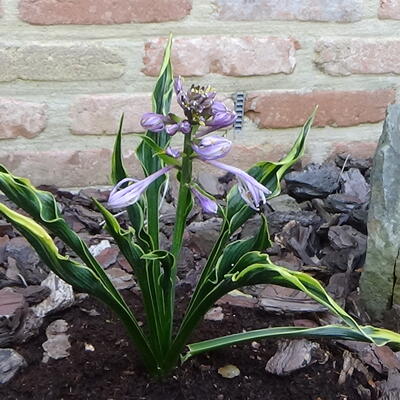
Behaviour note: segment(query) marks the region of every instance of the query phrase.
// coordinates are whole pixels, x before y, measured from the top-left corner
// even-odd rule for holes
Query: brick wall
[[[400,81],[400,0],[113,0],[0,0],[0,162],[16,173],[30,177],[34,182],[70,186],[105,184],[109,173],[109,160],[115,132],[121,112],[126,112],[126,132],[140,132],[139,117],[150,108],[150,94],[155,81],[165,39],[171,31],[175,36],[173,55],[175,73],[185,76],[188,82],[210,83],[227,97],[238,91],[247,93],[243,131],[229,134],[236,146],[229,160],[244,168],[261,159],[277,160],[285,151],[308,114],[319,103],[319,113],[308,145],[307,159],[321,161],[342,150],[364,157],[373,153],[387,105],[398,100]],[[132,133],[125,136],[126,156],[133,174],[139,171],[133,153],[136,140]]]

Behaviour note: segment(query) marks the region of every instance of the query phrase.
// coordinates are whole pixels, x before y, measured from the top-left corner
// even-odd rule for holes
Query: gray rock
[[[27,308],[27,304],[23,295],[14,291],[10,288],[5,288],[0,291],[0,348],[15,343],[20,343],[24,342],[29,338],[37,334],[39,329],[43,322],[42,318],[34,314],[32,310]]]
[[[190,249],[204,257],[209,255],[210,252],[216,241],[217,241],[222,223],[222,219],[218,218],[211,218],[203,222],[193,222],[188,226],[189,236],[187,243],[187,245]]]
[[[275,197],[268,201],[268,203],[274,211],[288,212],[295,211],[293,212],[301,211],[301,207],[300,206],[296,201],[295,199],[286,194],[282,194],[282,195]]]
[[[12,343],[15,335],[18,331],[19,327],[23,324],[24,317],[27,307],[23,294],[16,293],[10,288],[5,288],[0,291],[0,346],[6,346]]]
[[[325,164],[321,165],[317,164],[309,164],[304,171],[295,171],[288,174],[284,178],[287,185],[288,193],[292,195],[295,199],[304,200],[319,197],[325,197],[337,190],[339,186],[340,170],[339,168],[332,164]]]
[[[4,384],[11,380],[16,374],[20,369],[27,366],[25,359],[18,353],[12,349],[0,349],[0,384]]]
[[[293,372],[306,367],[314,363],[318,362],[322,363],[326,362],[329,356],[324,352],[323,352],[318,343],[314,343],[304,339],[300,340],[284,341],[279,342],[278,351],[267,363],[265,368],[266,372],[280,376],[288,375]]]
[[[68,330],[68,323],[64,320],[59,319],[59,320],[54,321],[47,327],[46,331],[46,335],[48,340],[42,344],[43,350],[44,348],[43,362],[47,363],[50,358],[58,360],[69,356],[69,350],[71,346],[69,341],[69,337],[66,333]]]
[[[200,171],[198,175],[198,179],[199,183],[204,190],[213,196],[215,196],[219,197],[223,196],[225,192],[224,189],[224,185],[223,185],[219,182],[218,177],[209,173],[204,171]]]
[[[20,293],[24,296],[25,300],[29,305],[33,305],[37,304],[41,302],[49,296],[51,292],[50,288],[46,286],[32,285],[34,286],[29,286],[25,288],[15,288],[15,292]]]
[[[43,281],[41,285],[48,287],[51,291],[50,295],[44,300],[40,303],[31,308],[38,317],[44,317],[49,314],[61,311],[72,306],[74,302],[74,295],[73,291],[72,286],[63,281],[52,272],[50,272],[49,276]]]
[[[350,170],[342,174],[342,187],[341,192],[350,196],[357,198],[362,203],[368,203],[370,196],[370,185],[366,181],[364,177],[358,169],[352,168]]]
[[[336,155],[335,161],[336,165],[340,168],[344,168],[345,170],[350,168],[354,168],[358,169],[363,172],[364,172],[370,168],[371,168],[372,164],[372,160],[371,158],[363,159],[354,158],[349,154],[343,153]]]
[[[37,254],[33,249],[25,238],[21,237],[15,237],[9,241],[6,248],[5,257],[14,259],[16,261],[16,265],[21,274],[28,284],[32,284],[34,285],[39,284],[47,277],[47,268],[41,263]]]
[[[382,134],[379,141],[371,174],[371,201],[368,220],[368,248],[365,267],[360,280],[361,298],[371,317],[376,318],[381,318],[386,310],[394,304],[400,304],[400,251],[400,127],[400,105],[389,106]]]
[[[273,235],[277,233],[282,231],[283,227],[290,221],[294,221],[298,222],[301,226],[306,227],[312,226],[316,229],[323,223],[322,218],[312,211],[286,212],[275,211],[267,215],[270,234]]]
[[[360,208],[364,203],[357,197],[348,194],[340,193],[330,194],[325,200],[325,203],[328,210],[333,212],[344,213],[348,214],[355,210]]]
[[[106,272],[111,281],[118,291],[119,290],[129,289],[135,286],[135,282],[133,278],[132,274],[129,273],[119,268],[110,268],[106,270]]]

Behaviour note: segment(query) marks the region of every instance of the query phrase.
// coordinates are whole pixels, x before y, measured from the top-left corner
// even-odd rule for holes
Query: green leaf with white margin
[[[112,309],[120,318],[125,325],[131,338],[138,348],[142,356],[143,360],[150,369],[156,372],[157,365],[147,339],[139,326],[135,317],[120,297],[115,295],[103,281],[88,267],[71,260],[67,257],[60,255],[56,246],[46,230],[32,219],[22,215],[10,209],[5,205],[0,203],[0,214],[3,214],[6,218],[28,241],[36,251],[43,262],[57,275],[76,289],[80,291],[88,293],[100,299]]]
[[[199,282],[189,304],[180,327],[173,344],[170,357],[172,358],[175,353],[179,353],[190,335],[210,307],[222,296],[235,288],[231,279],[225,279],[226,274],[236,272],[234,269],[242,255],[248,252],[256,250],[264,250],[269,244],[269,237],[267,225],[265,217],[263,216],[261,225],[257,235],[255,237],[236,241],[228,245],[223,251],[215,266],[211,269],[203,282]]]
[[[49,192],[38,190],[32,185],[28,179],[13,176],[4,167],[0,165],[0,189],[9,199],[33,218],[38,223],[60,238],[66,245],[70,247],[116,297],[122,298],[119,293],[111,283],[103,269],[92,255],[86,245],[80,238],[68,225],[62,217],[57,203],[53,195]]]
[[[122,114],[120,121],[119,127],[114,145],[111,162],[111,181],[113,185],[115,185],[122,180],[128,177],[126,170],[123,163],[122,146],[122,137],[124,118],[124,114]],[[134,204],[128,207],[127,208],[128,215],[131,223],[135,230],[138,234],[142,231],[144,222],[143,201],[139,201]]]
[[[152,97],[152,111],[156,113],[166,115],[169,113],[173,89],[173,77],[171,60],[172,34],[170,36],[165,49],[162,64]],[[159,206],[160,190],[166,179],[164,175],[150,185],[146,192],[147,208],[148,234],[153,238],[153,251],[159,248]],[[155,156],[155,152],[143,139],[136,151],[138,157],[142,165],[145,175],[147,176],[159,170],[163,167],[163,162],[159,157]],[[147,130],[146,134],[150,139],[163,149],[167,147],[171,138],[165,131],[156,133]]]
[[[360,326],[361,332],[350,327],[338,325],[329,325],[315,328],[291,327],[278,327],[262,329],[230,335],[191,344],[187,346],[189,350],[181,359],[183,362],[194,356],[221,348],[238,344],[247,341],[252,341],[264,339],[301,338],[321,339],[350,340],[371,343],[381,346],[388,345],[395,350],[400,350],[400,335],[394,332],[384,329],[376,328],[372,326]]]
[[[289,327],[275,328],[270,328],[223,337],[189,345],[189,353],[185,356],[186,359],[195,354],[248,340],[272,337],[322,337],[341,338],[368,342],[380,345],[387,344],[400,347],[400,335],[390,331],[367,326],[361,326],[343,309],[331,298],[319,282],[307,274],[274,265],[266,254],[262,254],[258,252],[251,252],[244,255],[236,264],[231,273],[227,274],[223,282],[216,288],[214,293],[210,293],[210,298],[202,300],[209,304],[215,300],[216,294],[223,295],[226,290],[238,289],[245,286],[259,284],[272,284],[299,290],[305,293],[313,299],[328,308],[328,310],[340,318],[347,326],[334,325],[310,329]],[[232,285],[228,285],[230,280]]]

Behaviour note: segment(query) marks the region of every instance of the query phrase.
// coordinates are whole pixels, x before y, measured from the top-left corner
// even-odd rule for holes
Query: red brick
[[[145,112],[151,111],[151,95],[128,95],[114,94],[112,95],[104,95],[82,96],[73,104],[70,111],[71,123],[71,131],[75,134],[93,134],[97,135],[104,134],[116,134],[122,113],[124,113],[124,132],[129,132],[136,133],[143,132],[143,128],[140,125],[140,119]]]
[[[101,149],[75,150],[30,151],[14,151],[16,152],[4,151],[0,152],[0,163],[16,175],[26,177],[32,180],[35,185],[45,184],[52,185],[59,187],[71,187],[101,185],[109,184],[110,169],[111,149]],[[130,171],[134,171],[137,175],[140,168],[132,152],[128,156],[126,164]]]
[[[314,126],[351,126],[366,123],[374,123],[384,119],[387,106],[395,101],[395,91],[391,88],[371,91],[284,91],[255,92],[248,95],[246,103],[246,115],[261,128],[289,128],[303,125],[307,118],[317,104],[319,106]]]
[[[380,19],[400,19],[400,1],[398,0],[380,0],[380,5],[378,13]]]
[[[192,7],[191,0],[119,0],[70,0],[66,1],[54,0],[21,0],[19,4],[19,14],[21,19],[32,24],[46,25],[61,24],[118,24],[136,22],[142,23],[147,22],[154,22],[173,21],[182,19],[190,13]]]
[[[217,18],[224,20],[289,20],[312,21],[351,22],[358,21],[362,18],[363,12],[363,0],[292,0],[288,1],[270,0],[234,0],[214,0],[217,7]]]
[[[245,76],[266,75],[280,73],[291,74],[296,66],[295,54],[298,43],[289,38],[244,36],[240,37],[216,36],[203,36],[201,37],[181,37],[174,40],[172,60],[175,74],[186,76],[201,76],[212,73],[230,76]],[[157,76],[160,68],[165,39],[159,38],[148,41],[145,45],[145,55],[143,59],[144,65],[143,71],[146,75]]]
[[[76,134],[101,135],[104,134],[116,134],[122,113],[124,113],[123,133],[139,133],[143,132],[140,122],[143,114],[152,110],[151,99],[151,94],[135,94],[131,95],[123,94],[112,94],[110,95],[88,95],[79,97],[73,104],[70,110],[71,126],[71,133]],[[183,117],[183,113],[173,97],[171,105],[171,112]],[[233,108],[232,100],[224,95],[218,95],[217,100],[225,103],[229,108]]]
[[[373,141],[351,141],[347,142],[341,142],[333,143],[331,149],[331,153],[328,159],[333,160],[337,154],[348,154],[355,158],[359,158],[363,159],[367,158],[371,158],[374,156],[377,146],[377,142]]]
[[[4,139],[15,138],[21,136],[28,138],[32,138],[36,136],[46,128],[47,122],[47,106],[44,104],[15,100],[14,99],[0,98],[0,139]]]
[[[320,70],[328,74],[336,76],[344,76],[354,74],[385,74],[387,73],[400,74],[400,39],[369,39],[355,38],[353,39],[323,39],[317,42],[315,49],[315,63]]]

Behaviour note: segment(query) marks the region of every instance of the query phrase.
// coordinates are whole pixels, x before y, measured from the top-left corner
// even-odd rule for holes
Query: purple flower
[[[165,152],[168,155],[174,158],[178,158],[181,154],[181,152],[177,149],[173,149],[175,148],[168,147]]]
[[[215,100],[212,106],[212,113],[213,115],[219,113],[224,113],[229,111],[225,104],[221,102]]]
[[[157,133],[163,131],[165,127],[165,118],[163,115],[155,113],[145,113],[142,118],[140,122],[143,128]]]
[[[191,127],[190,123],[186,120],[180,122],[169,124],[167,124],[165,129],[166,129],[167,134],[171,136],[175,135],[178,131],[182,132],[183,134],[187,134],[191,132]]]
[[[167,166],[150,175],[144,179],[139,181],[135,179],[130,178],[126,178],[120,181],[113,189],[110,194],[108,201],[108,206],[111,208],[123,208],[136,203],[149,186],[153,182],[160,177],[165,174],[173,168],[172,166]],[[134,183],[120,190],[117,190],[127,182],[134,182]]]
[[[238,168],[224,164],[220,162],[212,160],[208,160],[207,162],[212,165],[228,172],[233,173],[236,177],[238,181],[238,189],[241,196],[246,203],[253,209],[257,211],[259,210],[259,206],[266,203],[266,199],[265,195],[271,194],[271,191],[264,186],[251,176]]]
[[[237,115],[231,111],[227,110],[223,112],[218,112],[210,119],[205,122],[206,128],[201,130],[197,135],[197,137],[200,137],[217,130],[229,127],[231,125],[236,121]]]
[[[212,116],[212,107],[216,93],[210,86],[204,87],[192,85],[188,91],[184,90],[181,77],[177,77],[174,82],[174,89],[177,97],[177,101],[183,110],[190,123],[199,124],[204,122]]]
[[[206,160],[213,160],[218,159],[224,157],[230,150],[233,144],[229,140],[222,137],[216,136],[210,136],[204,138],[200,141],[199,145],[191,144],[193,149],[201,159]]]
[[[218,210],[218,206],[216,202],[214,200],[202,193],[197,189],[193,187],[192,186],[191,190],[201,208],[202,208],[203,212],[212,214],[216,214]]]

